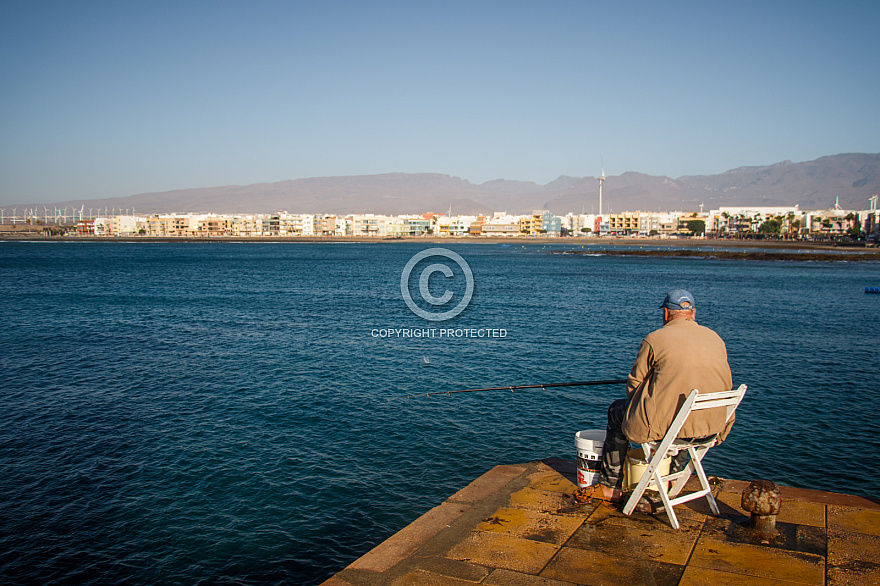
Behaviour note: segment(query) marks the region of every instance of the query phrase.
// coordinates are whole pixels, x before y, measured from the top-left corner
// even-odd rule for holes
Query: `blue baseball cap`
[[[693,297],[688,291],[681,289],[678,289],[668,292],[660,308],[666,308],[672,310],[690,310],[695,308],[695,305]]]

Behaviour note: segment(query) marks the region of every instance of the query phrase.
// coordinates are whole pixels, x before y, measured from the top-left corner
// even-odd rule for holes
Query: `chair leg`
[[[626,503],[622,512],[626,515],[630,515],[633,511],[653,478],[658,475],[658,468],[661,458],[658,458],[659,451],[652,450],[650,445],[646,444],[642,444],[643,452],[646,456],[646,460],[648,463],[648,467],[642,475],[636,487],[633,491]]]
[[[688,462],[682,472],[689,470],[688,475],[683,475],[674,482],[669,491],[669,495],[674,498],[679,494],[695,470],[692,459],[688,461]]]
[[[630,515],[634,510],[637,504],[646,490],[652,475],[648,474],[647,470],[642,476],[626,503],[622,512],[625,515]]]
[[[669,497],[669,496],[659,480],[657,488],[659,493],[671,525],[676,530],[680,529],[680,525],[678,521]]]
[[[706,491],[706,498],[712,512],[716,517],[720,516],[720,512],[716,502],[707,478],[701,464],[701,460],[709,448],[702,448],[695,450],[690,447],[691,457],[702,488]]]

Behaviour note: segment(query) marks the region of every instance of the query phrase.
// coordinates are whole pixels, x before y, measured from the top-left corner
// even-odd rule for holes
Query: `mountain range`
[[[85,208],[135,208],[138,214],[161,212],[267,213],[283,210],[293,213],[353,213],[408,214],[431,212],[473,214],[501,211],[517,214],[545,208],[556,214],[594,212],[598,210],[598,181],[596,177],[560,177],[544,186],[531,182],[499,179],[478,184],[453,176],[430,173],[389,173],[374,175],[311,178],[238,186],[210,187],[133,195],[126,197],[46,203],[46,206]],[[868,198],[880,192],[880,154],[853,153],[822,157],[813,161],[796,163],[786,161],[767,166],[741,167],[716,175],[669,177],[630,172],[606,178],[603,194],[603,212],[676,210],[695,211],[702,204],[705,210],[726,206],[778,206],[798,204],[802,210],[830,208],[838,200],[842,209],[868,209]]]

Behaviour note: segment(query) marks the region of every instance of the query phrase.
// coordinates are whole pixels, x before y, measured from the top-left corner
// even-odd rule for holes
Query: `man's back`
[[[662,328],[647,335],[642,343],[627,385],[627,393],[631,400],[622,428],[629,440],[637,442],[654,441],[662,438],[687,394],[695,388],[704,393],[732,389],[732,379],[724,343],[714,331],[698,324],[692,319],[679,318],[669,322]],[[703,437],[719,433],[725,435],[730,426],[725,424],[724,410],[714,410],[693,413],[679,435],[683,437]]]

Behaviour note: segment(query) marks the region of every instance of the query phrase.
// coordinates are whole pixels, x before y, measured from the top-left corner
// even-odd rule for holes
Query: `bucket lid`
[[[604,442],[606,435],[606,430],[602,429],[600,430],[588,430],[580,431],[576,433],[576,439],[586,440],[600,442],[598,441]]]

